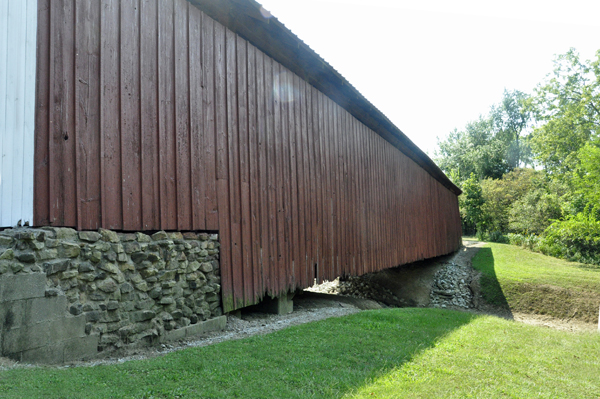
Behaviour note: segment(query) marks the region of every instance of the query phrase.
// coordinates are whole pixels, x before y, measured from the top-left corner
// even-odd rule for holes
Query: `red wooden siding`
[[[69,226],[82,230],[102,228],[121,230],[212,230],[220,232],[222,283],[225,312],[256,303],[266,294],[276,295],[344,274],[361,274],[449,253],[459,248],[461,235],[457,196],[411,159],[314,87],[185,0],[39,0],[35,177],[35,224]]]

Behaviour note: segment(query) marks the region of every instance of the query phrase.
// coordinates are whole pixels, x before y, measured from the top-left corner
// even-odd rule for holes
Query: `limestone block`
[[[99,241],[102,237],[100,233],[92,231],[82,231],[78,234],[80,240],[94,243],[95,242]]]
[[[109,277],[102,281],[97,283],[97,285],[98,289],[104,292],[109,293],[115,292],[119,287],[119,286],[113,279]]]
[[[226,316],[221,316],[211,319],[174,330],[165,333],[165,335],[161,337],[161,342],[163,342],[181,339],[185,337],[191,337],[199,335],[207,332],[224,330],[227,320]]]
[[[63,242],[62,245],[62,253],[65,257],[70,258],[74,258],[78,257],[81,251],[81,249],[79,245],[74,243],[67,242]]]
[[[0,302],[12,301],[24,299],[37,298],[45,297],[46,281],[46,276],[42,273],[37,273],[35,274],[5,275],[0,276]]]
[[[64,361],[87,360],[85,359],[93,358],[98,352],[98,335],[88,335],[83,337],[75,338],[69,340],[64,343]]]
[[[0,260],[12,260],[14,257],[14,253],[13,249],[10,248],[6,250],[0,256]]]
[[[30,252],[26,252],[16,255],[16,257],[20,262],[27,263],[31,263],[35,262],[36,259],[34,254]]]
[[[20,301],[4,302],[0,307],[0,331],[4,330],[5,331],[14,328],[20,328],[23,324],[23,319],[27,306],[28,301],[24,300],[18,300]]]
[[[121,241],[120,240],[117,233],[113,231],[110,230],[100,229],[99,232],[101,234],[103,242],[104,241],[114,243],[118,243]]]
[[[85,336],[85,329],[86,319],[85,315],[80,315],[78,316],[66,316],[60,319],[49,322],[46,328],[49,330],[50,336],[53,342],[68,340],[77,337],[81,337]]]
[[[30,349],[43,347],[48,345],[50,341],[49,330],[46,323],[39,323],[34,325],[28,326],[23,325],[22,327],[8,330],[3,332],[2,353],[6,355],[25,351]]]
[[[141,310],[143,311],[134,312],[130,313],[130,320],[133,322],[139,322],[143,321],[150,320],[156,316],[156,312],[149,310]]]
[[[65,317],[67,311],[68,303],[66,296],[57,296],[53,297],[36,298],[29,300],[27,305],[30,310],[28,319],[24,319],[24,323],[30,325],[45,321],[60,319]]]
[[[64,343],[58,343],[38,348],[23,351],[21,355],[20,361],[26,363],[56,364],[60,364],[64,362]]]

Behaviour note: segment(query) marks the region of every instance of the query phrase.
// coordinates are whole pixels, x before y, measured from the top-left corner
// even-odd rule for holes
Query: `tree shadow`
[[[473,258],[473,268],[482,273],[479,280],[479,290],[475,294],[480,294],[482,299],[488,304],[510,314],[510,318],[512,318],[510,307],[502,288],[498,280],[495,269],[495,262],[493,252],[491,248],[481,248],[477,254]]]

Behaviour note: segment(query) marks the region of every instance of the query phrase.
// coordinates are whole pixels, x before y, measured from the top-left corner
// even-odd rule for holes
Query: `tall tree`
[[[526,106],[526,102],[529,96],[519,90],[509,91],[505,89],[502,101],[498,104],[492,106],[490,114],[496,136],[507,145],[505,157],[510,169],[514,169],[521,166],[531,165],[531,151],[528,142],[522,136],[531,122],[531,112]]]
[[[546,77],[546,81],[536,89],[536,94],[529,102],[529,109],[534,113],[538,126],[532,134],[531,144],[536,157],[544,168],[550,173],[559,175],[572,172],[577,166],[579,162],[578,152],[598,131],[600,127],[600,51],[597,52],[595,61],[582,61],[575,49],[570,49],[566,54],[560,55],[554,60],[554,72]]]
[[[470,177],[472,172],[479,180],[487,178],[499,179],[505,174],[521,165],[530,163],[528,145],[525,139],[524,134],[530,122],[530,110],[523,108],[528,96],[521,92],[505,90],[502,102],[491,107],[489,115],[485,116],[480,116],[478,120],[469,122],[462,131],[455,130],[443,141],[438,141],[437,162],[441,169],[454,176],[459,176],[459,180],[464,180]]]

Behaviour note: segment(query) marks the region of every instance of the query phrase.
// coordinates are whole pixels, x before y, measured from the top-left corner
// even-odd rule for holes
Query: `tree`
[[[463,193],[459,200],[459,204],[461,213],[461,217],[463,225],[463,231],[467,234],[474,234],[479,228],[480,230],[483,220],[483,216],[481,208],[484,204],[484,200],[482,194],[481,186],[477,177],[472,173],[469,178],[462,182],[462,189]]]
[[[543,172],[527,168],[517,168],[503,176],[502,179],[486,179],[481,182],[482,192],[482,196],[485,202],[481,207],[486,226],[488,231],[495,231],[506,233],[509,229],[510,211],[514,203],[522,198],[531,190],[535,187],[540,185],[543,178]]]
[[[565,186],[559,181],[550,179],[535,185],[520,198],[513,203],[509,210],[509,230],[516,233],[523,234],[532,234],[541,235],[547,227],[551,225],[554,220],[563,219],[562,205],[564,200],[563,198],[567,191]]]
[[[437,162],[441,169],[449,174],[458,175],[460,180],[470,177],[472,173],[481,180],[487,178],[499,179],[506,173],[524,164],[530,163],[530,152],[527,140],[523,133],[530,123],[530,112],[524,106],[527,97],[524,93],[517,91],[505,91],[502,102],[493,106],[488,116],[480,116],[477,120],[467,123],[463,131],[455,130],[443,141],[438,140]]]
[[[574,174],[573,184],[576,192],[581,198],[581,204],[592,208],[595,215],[600,221],[600,137],[594,137],[594,139],[589,141],[579,150],[578,155],[579,164]]]
[[[538,125],[532,134],[531,145],[536,157],[544,168],[551,174],[559,175],[572,172],[577,166],[579,162],[578,152],[600,128],[600,50],[596,55],[597,60],[582,62],[574,49],[570,49],[566,54],[560,55],[554,60],[554,72],[546,78],[546,82],[536,89],[536,95],[529,100],[528,107],[534,115]]]
[[[532,165],[531,158],[531,150],[528,142],[525,138],[521,138],[522,134],[531,122],[531,111],[525,106],[529,96],[522,92],[517,90],[510,92],[505,89],[501,103],[492,106],[490,114],[496,136],[507,145],[505,157],[509,167],[511,170],[521,166]]]

